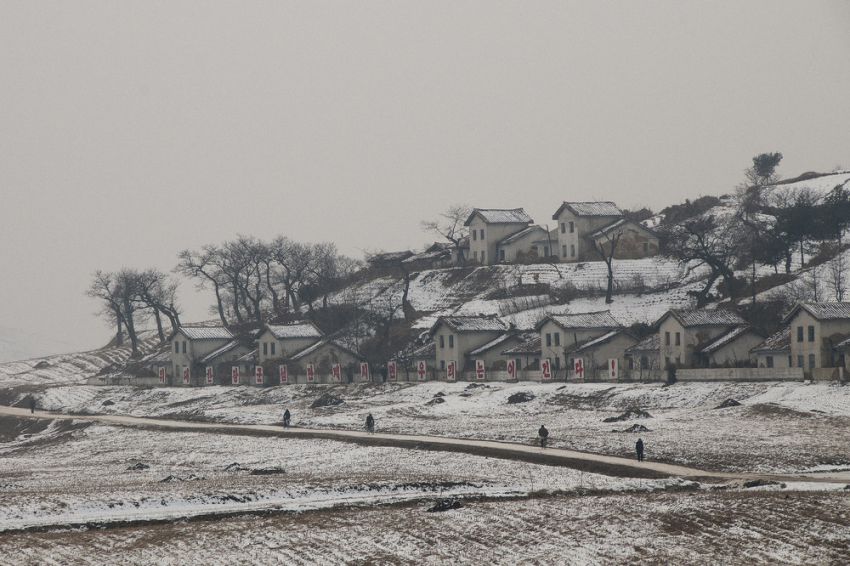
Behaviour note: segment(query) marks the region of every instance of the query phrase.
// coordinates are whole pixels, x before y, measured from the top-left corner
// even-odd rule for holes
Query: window
[[[453,348],[454,346],[454,336],[449,334],[448,341],[449,348]]]
[[[671,343],[671,336],[670,332],[665,332],[665,345],[669,346]]]
[[[482,242],[485,238],[484,229],[480,229],[479,233],[480,237],[480,240],[482,240]]]
[[[566,245],[562,245],[562,257],[567,257],[567,247]]]
[[[550,333],[546,333],[545,338],[547,348],[548,346],[549,348],[552,344],[552,338]]]
[[[571,251],[570,255],[571,257],[575,257],[576,255],[576,249],[574,244],[571,244]]]
[[[264,342],[263,345],[263,354],[264,356],[268,355],[268,343]]]
[[[477,232],[476,230],[472,230],[472,237],[473,241],[477,241]]]
[[[500,249],[499,254],[500,261],[505,261],[505,251],[504,249]]]
[[[800,327],[797,327],[797,342],[803,342],[803,336],[804,330],[802,326],[798,326]]]
[[[574,227],[574,222],[570,221],[569,224],[569,231],[570,233],[574,233],[575,225]]]
[[[788,358],[788,367],[791,368],[793,367],[793,359],[791,355],[789,355]]]
[[[445,347],[444,341],[444,337],[445,336],[441,335],[439,337],[439,346],[441,349]]]
[[[484,263],[486,262],[485,256],[486,258],[486,253],[483,249],[481,252],[481,262]]]
[[[521,368],[521,360],[520,358],[516,358],[515,361],[515,367],[518,372]]]
[[[629,357],[628,360],[628,369],[631,370],[635,369],[634,365],[634,361],[633,358]]]
[[[275,342],[271,342],[270,345],[270,352],[273,357],[276,353],[276,344]]]
[[[184,354],[187,353],[187,341],[183,341],[182,351]]]
[[[564,222],[560,223],[560,227],[561,233],[566,233],[566,226]]]
[[[774,367],[774,363],[773,356],[766,356],[766,367],[768,368],[772,368]]]
[[[445,370],[446,368],[445,360],[440,360],[440,368],[441,370]]]
[[[179,353],[180,351],[180,343],[179,341],[175,341],[175,353]]]
[[[815,356],[814,354],[810,354],[808,355],[809,369],[811,369],[815,368]]]
[[[675,335],[675,344],[676,346],[680,346],[681,344],[681,336],[680,332],[676,332]]]
[[[648,369],[649,367],[649,361],[647,356],[641,356],[640,363],[640,368],[643,369]]]
[[[560,334],[561,333],[558,332],[554,333],[554,342],[555,346],[560,346],[560,342],[561,342],[560,338]]]
[[[799,355],[797,356],[798,366],[800,368],[804,368],[804,357],[803,355]]]
[[[808,341],[810,342],[814,342],[815,340],[815,330],[814,326],[809,325],[811,326],[808,326]]]
[[[554,366],[556,370],[559,369],[560,369],[560,358],[561,357],[557,356],[554,359]]]

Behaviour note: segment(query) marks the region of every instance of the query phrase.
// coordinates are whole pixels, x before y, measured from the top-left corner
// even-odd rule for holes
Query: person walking
[[[29,404],[31,412],[33,415],[36,407],[36,402],[34,397],[30,396]]]
[[[541,447],[545,449],[549,433],[545,426],[541,425],[540,429],[538,431],[538,435]]]
[[[366,428],[368,432],[374,432],[374,419],[371,413],[367,415],[366,420]]]
[[[283,415],[283,426],[285,427],[289,427],[291,418],[290,411],[286,409]]]
[[[644,461],[644,443],[640,437],[635,444],[635,448],[638,462]]]

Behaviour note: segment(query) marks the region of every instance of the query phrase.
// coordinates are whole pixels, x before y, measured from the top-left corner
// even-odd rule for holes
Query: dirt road
[[[560,466],[613,476],[655,478],[668,477],[681,477],[696,480],[725,481],[760,479],[787,482],[811,482],[850,483],[850,472],[837,472],[802,474],[731,473],[710,471],[652,461],[639,462],[625,458],[554,448],[549,448],[506,442],[419,435],[368,433],[364,431],[292,428],[285,429],[280,426],[197,422],[115,415],[73,415],[40,411],[31,414],[28,409],[0,406],[0,414],[30,419],[56,419],[75,420],[170,431],[211,432],[238,435],[275,436],[305,439],[317,438],[364,444],[414,449],[457,452],[504,459],[512,459],[541,464]]]

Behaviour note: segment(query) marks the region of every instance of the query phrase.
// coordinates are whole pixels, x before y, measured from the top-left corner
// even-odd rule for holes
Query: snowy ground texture
[[[503,440],[532,443],[541,424],[548,426],[552,446],[630,457],[637,437],[643,437],[649,458],[708,470],[789,473],[821,469],[850,469],[850,387],[826,384],[780,383],[688,383],[665,387],[659,384],[586,384],[492,383],[482,384],[429,382],[422,384],[332,386],[232,387],[135,389],[120,387],[74,386],[55,387],[38,394],[40,408],[71,413],[109,413],[237,423],[278,423],[285,407],[293,413],[293,424],[299,427],[361,429],[367,412],[373,413],[380,431]],[[341,400],[339,405],[311,409],[312,402],[327,392]],[[650,416],[629,416],[621,422],[603,422],[639,407]],[[508,403],[510,396],[525,392],[535,397],[526,403]],[[649,431],[620,432],[635,425],[646,427]],[[729,399],[739,402],[739,406],[716,408]]]

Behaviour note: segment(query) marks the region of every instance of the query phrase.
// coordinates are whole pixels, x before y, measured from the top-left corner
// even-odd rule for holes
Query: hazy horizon
[[[563,200],[614,200],[623,208],[661,207],[701,195],[732,192],[756,153],[781,150],[783,177],[850,166],[850,33],[850,2],[451,2],[208,3],[12,2],[0,2],[0,117],[0,263],[5,269],[0,279],[0,361],[14,357],[11,350],[32,356],[97,347],[107,343],[112,329],[95,316],[98,305],[83,295],[94,270],[128,267],[173,269],[178,251],[249,234],[268,239],[280,233],[301,241],[335,241],[341,252],[361,258],[365,251],[417,248],[436,239],[418,226],[455,202],[481,207],[523,207],[542,225]],[[208,318],[211,293],[196,294],[188,281],[180,294],[187,321]]]

